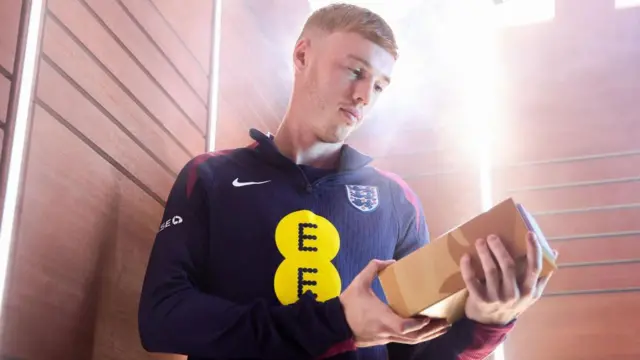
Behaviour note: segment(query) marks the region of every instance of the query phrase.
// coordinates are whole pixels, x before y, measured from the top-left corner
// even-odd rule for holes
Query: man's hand
[[[372,260],[360,273],[340,296],[340,300],[343,305],[347,321],[353,332],[357,347],[367,347],[386,344],[392,342],[408,344],[415,344],[432,339],[445,333],[449,327],[446,322],[430,319],[426,317],[412,318],[403,318],[399,316],[377,297],[371,289],[371,284],[381,270],[394,262],[391,261]]]
[[[481,282],[476,275],[470,262],[470,257],[466,254],[461,261],[461,271],[469,293],[465,309],[466,315],[469,319],[488,325],[504,325],[515,319],[521,313],[527,309],[539,299],[550,277],[540,277],[542,266],[542,253],[541,246],[533,233],[529,232],[527,236],[527,265],[523,274],[518,274],[516,263],[497,236],[491,235],[486,239],[477,239],[476,246],[485,276],[485,281]]]

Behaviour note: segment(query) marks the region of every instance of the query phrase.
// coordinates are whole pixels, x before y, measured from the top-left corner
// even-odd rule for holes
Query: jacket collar
[[[278,165],[290,165],[295,163],[280,153],[273,141],[274,137],[271,133],[265,134],[256,129],[252,128],[249,133],[252,139],[256,140],[255,149],[269,161]],[[346,144],[341,147],[338,172],[358,170],[368,165],[373,159],[366,155],[361,153],[352,147]]]

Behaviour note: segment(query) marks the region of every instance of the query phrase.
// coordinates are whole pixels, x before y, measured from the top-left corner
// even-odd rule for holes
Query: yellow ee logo
[[[276,228],[275,237],[277,248],[285,259],[279,266],[276,272],[274,280],[274,287],[276,295],[283,305],[294,303],[308,291],[314,295],[317,301],[325,301],[339,295],[341,290],[341,281],[338,271],[330,261],[338,254],[340,244],[339,233],[333,224],[325,218],[307,210],[301,210],[286,215],[279,223]]]

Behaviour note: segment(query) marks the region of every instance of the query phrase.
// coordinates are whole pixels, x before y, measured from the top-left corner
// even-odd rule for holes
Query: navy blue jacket
[[[395,359],[454,360],[484,359],[502,341],[510,327],[487,327],[464,318],[443,336],[417,346],[394,345],[356,349],[338,296],[371,259],[399,259],[427,243],[429,236],[421,206],[415,194],[398,176],[378,170],[368,165],[372,159],[345,145],[342,150],[338,169],[324,170],[296,164],[278,152],[271,137],[252,129],[251,135],[256,142],[249,147],[200,155],[189,162],[180,173],[169,196],[163,219],[152,250],[143,286],[139,310],[139,327],[142,343],[147,351],[184,354],[192,359]],[[379,282],[375,281],[372,289],[385,302],[384,295]]]

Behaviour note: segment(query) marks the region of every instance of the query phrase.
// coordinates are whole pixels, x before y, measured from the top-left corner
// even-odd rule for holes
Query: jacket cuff
[[[354,336],[352,331],[348,324],[341,301],[338,297],[336,297],[325,302],[330,319],[335,327],[334,329],[340,341],[332,346],[322,355],[317,359],[325,359],[342,353],[356,350],[356,345]]]

